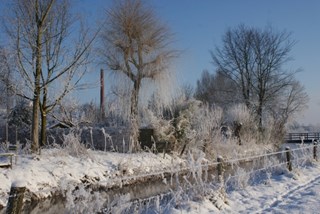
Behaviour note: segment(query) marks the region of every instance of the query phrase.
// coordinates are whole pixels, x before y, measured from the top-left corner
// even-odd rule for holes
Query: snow
[[[166,154],[164,159],[162,154],[157,155],[150,153],[128,154],[94,151],[89,151],[89,156],[76,157],[66,154],[66,152],[60,149],[46,149],[41,151],[41,155],[32,156],[30,155],[21,155],[18,157],[17,164],[14,164],[12,169],[8,168],[0,168],[0,207],[6,205],[12,183],[18,180],[24,183],[29,191],[34,193],[39,198],[45,198],[52,195],[55,190],[67,189],[70,183],[78,184],[82,182],[81,180],[85,179],[108,186],[112,186],[114,182],[124,177],[136,176],[142,174],[148,174],[161,171],[167,169],[171,169],[177,166],[183,165],[183,160]]]
[[[44,198],[52,195],[55,190],[62,190],[73,189],[85,179],[93,183],[98,183],[104,186],[111,186],[115,184],[120,180],[135,178],[142,176],[156,174],[165,171],[174,171],[182,168],[188,166],[188,161],[169,155],[147,153],[129,154],[114,153],[110,152],[89,151],[87,156],[75,157],[60,149],[49,149],[41,151],[41,155],[32,156],[30,155],[23,155],[19,156],[17,164],[14,164],[12,169],[0,168],[0,205],[5,206],[7,202],[8,196],[12,183],[19,180],[20,185],[25,185],[29,191],[33,193],[39,198]],[[174,213],[251,213],[319,213],[320,207],[320,163],[311,159],[298,167],[295,164],[293,171],[289,172],[284,164],[281,169],[262,177],[257,177],[255,181],[250,185],[245,182],[235,188],[228,188],[223,192],[214,192],[199,199],[185,198],[181,197],[180,201],[176,200],[175,206],[168,207],[162,212],[167,214]],[[78,196],[86,196],[86,189],[80,185],[77,191]],[[78,207],[77,212],[82,213],[87,211]],[[102,199],[99,205],[91,205],[97,207],[102,206]],[[70,191],[65,197],[72,197]],[[238,172],[240,177],[245,172]],[[101,196],[95,195],[91,197],[99,198]],[[99,199],[93,202],[98,203]],[[74,208],[78,205],[73,204]]]
[[[217,204],[214,205],[211,201],[206,198],[199,202],[189,201],[184,203],[183,207],[172,208],[165,213],[199,213],[203,214],[212,213],[319,213],[320,207],[320,167],[318,162],[316,165],[306,167],[297,170],[291,173],[288,172],[281,175],[275,175],[268,180],[259,184],[234,191],[226,193],[227,203],[224,203],[220,198],[220,209],[217,208]]]
[[[12,182],[12,187],[26,187],[26,182],[23,180],[16,180]]]
[[[318,204],[316,207],[320,208],[319,199],[313,195],[309,194],[308,188],[313,188],[317,187],[320,192],[320,187],[319,183],[320,177],[319,175],[320,169],[319,165],[300,169],[292,173],[286,173],[282,175],[273,176],[269,181],[256,186],[250,186],[242,190],[235,191],[228,194],[228,200],[230,204],[229,209],[236,213],[249,213],[253,212],[262,213],[315,213],[316,209],[312,212],[307,212],[310,208],[308,203],[302,203],[302,200],[292,200],[294,196],[301,199],[301,194],[307,195],[309,199],[305,198],[304,200],[311,200]],[[295,209],[293,208],[299,204],[300,210]],[[304,209],[306,212],[302,212]]]

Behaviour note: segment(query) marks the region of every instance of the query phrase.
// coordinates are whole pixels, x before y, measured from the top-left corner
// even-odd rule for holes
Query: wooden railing
[[[302,142],[303,139],[303,142],[311,142],[313,140],[320,140],[320,133],[318,132],[314,132],[312,133],[288,133],[285,138],[285,141],[290,143],[291,142]]]
[[[9,159],[9,163],[8,161],[2,162],[0,162],[0,167],[8,167],[12,168],[13,162],[13,158],[16,157],[16,154],[12,153],[0,153],[0,159],[1,157]]]
[[[0,167],[8,167],[12,168],[13,164],[13,158],[15,158],[15,164],[17,164],[17,160],[19,145],[18,143],[14,144],[10,144],[9,142],[6,142],[6,147],[7,147],[5,152],[4,153],[0,153]]]

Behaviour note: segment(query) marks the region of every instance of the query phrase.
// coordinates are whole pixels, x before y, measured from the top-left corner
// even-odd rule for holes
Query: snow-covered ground
[[[165,171],[175,171],[182,167],[188,166],[189,162],[174,156],[160,154],[156,155],[151,153],[127,154],[123,154],[107,152],[90,151],[85,154],[70,155],[67,151],[59,149],[50,149],[48,150],[42,150],[42,154],[38,156],[22,155],[18,157],[17,164],[14,164],[13,169],[0,168],[0,205],[5,206],[7,202],[8,196],[12,182],[19,180],[23,180],[29,191],[39,198],[44,198],[53,194],[55,190],[61,190],[67,192],[85,181],[104,186],[112,186],[125,178],[129,179],[146,175],[150,175]],[[277,169],[277,173],[271,173],[267,176],[261,177],[257,177],[256,181],[249,185],[244,182],[243,185],[227,189],[225,195],[222,196],[216,195],[214,200],[212,200],[213,195],[203,197],[199,199],[181,199],[179,206],[175,205],[163,209],[163,213],[235,213],[319,213],[320,207],[320,163],[310,159],[299,167],[294,166],[294,170],[291,172],[287,171],[285,165]],[[76,213],[87,213],[86,209],[78,209]],[[149,210],[148,214],[157,212]],[[70,209],[74,209],[79,205],[75,205]],[[80,193],[84,198],[86,193]],[[84,203],[84,207],[89,205]]]
[[[257,185],[252,186],[248,186],[244,188],[226,193],[227,201],[228,202],[221,205],[222,209],[217,209],[208,198],[205,199],[199,202],[189,201],[190,202],[185,202],[183,208],[172,208],[166,213],[173,213],[177,214],[186,213],[197,213],[201,214],[214,213],[320,213],[320,166],[318,164],[304,168],[298,169],[291,173],[288,172],[281,175],[276,175],[265,181]]]
[[[150,153],[126,154],[107,152],[91,151],[87,151],[86,154],[70,155],[67,150],[57,149],[46,149],[41,151],[41,155],[20,155],[17,160],[17,164],[13,164],[13,168],[0,168],[0,207],[6,205],[10,188],[12,183],[18,180],[23,180],[28,190],[35,195],[39,199],[51,196],[55,191],[64,190],[74,187],[85,182],[89,182],[93,184],[97,184],[108,187],[123,182],[123,178],[131,179],[139,176],[150,175],[157,172],[179,168],[184,165],[183,160],[166,154],[164,158],[162,153],[157,155]]]
[[[319,164],[305,168],[297,169],[291,173],[286,173],[274,176],[265,182],[256,186],[249,186],[242,190],[234,191],[228,194],[228,200],[230,204],[227,210],[237,213],[312,213],[319,213],[320,207],[320,197],[316,197],[320,195],[320,169]]]

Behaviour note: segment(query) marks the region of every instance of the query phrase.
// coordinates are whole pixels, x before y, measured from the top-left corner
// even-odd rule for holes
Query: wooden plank
[[[4,167],[2,168],[6,167],[5,168],[11,167],[10,168],[12,167],[10,163],[0,163],[0,168]]]
[[[13,153],[0,153],[0,156],[15,156],[15,154]]]
[[[13,157],[16,156],[14,153],[0,153],[0,157],[5,157],[10,158],[10,163],[0,163],[0,167],[8,167],[12,168],[13,162]]]

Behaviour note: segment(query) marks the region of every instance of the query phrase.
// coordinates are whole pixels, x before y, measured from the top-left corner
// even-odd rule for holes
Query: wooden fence
[[[303,143],[310,143],[314,140],[317,140],[319,143],[320,137],[320,133],[318,132],[315,132],[311,133],[288,133],[285,138],[285,142],[290,143],[302,143],[303,140]]]

